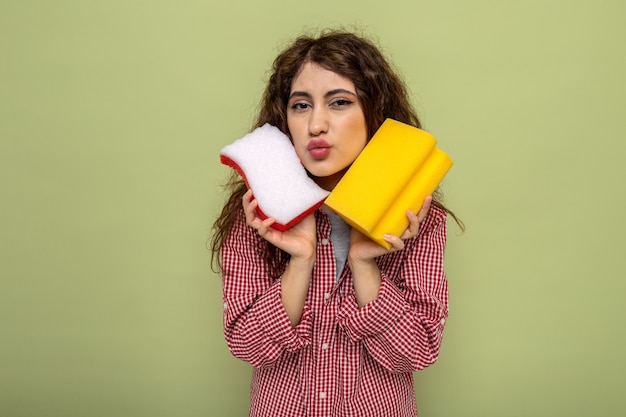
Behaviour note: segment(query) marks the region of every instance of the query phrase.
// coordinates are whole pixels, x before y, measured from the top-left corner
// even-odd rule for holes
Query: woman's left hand
[[[421,208],[417,214],[407,210],[407,217],[409,221],[409,225],[401,236],[385,235],[384,239],[392,245],[392,248],[388,250],[373,241],[355,229],[353,228],[351,232],[349,258],[353,260],[363,261],[370,260],[390,252],[402,250],[405,246],[404,241],[417,236],[421,224],[427,216],[432,202],[432,196],[428,195],[425,199]]]

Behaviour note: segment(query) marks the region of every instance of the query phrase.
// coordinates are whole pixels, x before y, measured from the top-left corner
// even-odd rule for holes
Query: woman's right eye
[[[308,108],[309,106],[309,104],[304,102],[295,102],[291,107],[291,109],[296,110],[304,110]]]

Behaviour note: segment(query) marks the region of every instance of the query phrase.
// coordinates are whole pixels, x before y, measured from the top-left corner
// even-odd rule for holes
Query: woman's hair
[[[408,91],[403,80],[384,57],[378,47],[367,39],[350,32],[335,30],[326,30],[318,36],[303,35],[297,38],[274,59],[271,75],[261,99],[261,105],[254,127],[260,127],[267,123],[277,127],[290,137],[287,121],[287,108],[292,82],[305,63],[311,62],[347,78],[353,82],[364,113],[369,137],[373,135],[387,117],[420,128],[421,124],[417,114],[410,101]],[[230,194],[221,213],[213,225],[213,234],[210,242],[212,253],[212,264],[221,270],[221,249],[232,227],[243,213],[241,200],[247,189],[246,185],[235,172],[231,172],[231,177],[225,187]],[[263,241],[267,248],[259,248],[266,254],[266,263],[271,273],[278,274],[282,264],[289,257],[267,242]],[[451,215],[463,230],[463,224],[452,212],[443,206],[441,193],[438,189],[433,195],[433,204],[443,209]]]

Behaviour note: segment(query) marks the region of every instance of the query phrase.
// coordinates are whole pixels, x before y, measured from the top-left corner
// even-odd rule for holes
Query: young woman
[[[263,220],[256,214],[256,200],[234,173],[228,201],[215,223],[212,250],[223,278],[224,332],[231,354],[254,365],[250,403],[250,416],[286,417],[315,416],[401,417],[417,416],[412,372],[426,367],[437,360],[448,309],[447,282],[443,267],[447,211],[438,197],[427,197],[418,213],[407,212],[410,227],[400,236],[386,236],[393,249],[386,250],[346,224],[325,206],[283,233],[271,227],[273,218]],[[386,117],[420,127],[418,116],[412,107],[404,84],[372,41],[351,33],[330,31],[316,37],[300,36],[275,59],[255,127],[270,123],[289,136],[299,158],[311,178],[324,189],[332,190]]]

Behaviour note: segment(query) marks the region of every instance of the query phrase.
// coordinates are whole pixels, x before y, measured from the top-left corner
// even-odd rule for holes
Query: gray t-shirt
[[[332,242],[334,250],[336,265],[336,269],[337,273],[336,278],[338,280],[342,273],[346,263],[350,244],[350,235],[351,227],[338,215],[328,208],[324,207],[324,211],[329,217],[331,224],[331,230],[330,239]]]

